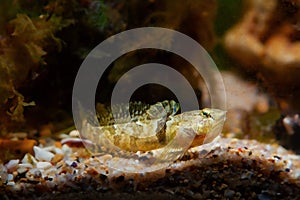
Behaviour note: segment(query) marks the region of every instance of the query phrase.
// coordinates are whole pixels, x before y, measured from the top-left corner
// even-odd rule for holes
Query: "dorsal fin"
[[[103,104],[98,103],[96,107],[97,113],[97,117],[99,121],[100,126],[111,125],[115,124],[116,122],[112,113],[112,110],[117,111],[114,116],[118,119],[118,123],[123,123],[139,121],[150,119],[155,119],[165,117],[167,117],[171,115],[175,115],[178,111],[180,107],[178,103],[173,100],[167,100],[151,105],[147,104],[140,101],[134,102],[130,102],[128,109],[128,104],[118,104],[111,107]],[[125,110],[129,110],[130,116],[128,114]]]

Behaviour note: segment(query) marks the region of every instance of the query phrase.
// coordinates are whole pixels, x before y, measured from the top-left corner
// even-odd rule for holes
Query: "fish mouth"
[[[210,113],[214,120],[219,121],[217,122],[221,121],[225,121],[226,117],[226,112],[228,112],[223,110],[217,109],[212,109],[211,108]]]
[[[214,140],[222,131],[226,118],[226,111],[218,109],[209,109],[209,113],[212,117],[214,119],[214,123],[213,123],[211,128],[209,132],[207,133],[203,143],[204,144],[208,143]]]

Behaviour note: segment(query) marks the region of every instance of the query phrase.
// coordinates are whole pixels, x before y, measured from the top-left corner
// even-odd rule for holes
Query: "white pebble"
[[[39,147],[35,146],[33,148],[35,153],[35,157],[40,161],[51,161],[51,160],[54,156],[54,154],[43,149]]]
[[[10,186],[14,186],[15,184],[15,182],[11,181],[6,184],[6,185]]]
[[[28,168],[33,168],[33,165],[29,163],[21,163],[20,162],[19,167]]]
[[[36,165],[37,161],[34,157],[35,156],[33,156],[29,153],[27,153],[24,157],[21,162],[24,164],[27,164]]]
[[[10,160],[6,165],[5,163],[5,167],[9,170],[12,170],[18,166],[19,160],[20,159],[15,159],[17,160]]]
[[[13,175],[14,174],[7,174],[7,181],[13,181],[13,177],[14,179]]]
[[[70,136],[64,133],[61,134],[57,137],[61,139],[69,138]]]
[[[65,163],[69,166],[71,166],[74,161],[70,160],[65,160]]]
[[[55,146],[49,146],[47,147],[43,147],[43,150],[50,152],[53,151],[54,147]]]
[[[49,152],[54,152],[56,154],[63,154],[63,153],[61,149],[53,146],[48,146],[50,147],[46,147],[42,149]]]
[[[70,130],[69,136],[72,137],[80,137],[80,134],[78,130],[72,130],[71,132]]]
[[[28,168],[24,167],[19,167],[17,170],[18,174],[22,174],[28,171]]]
[[[65,143],[62,147],[62,150],[65,155],[71,154],[72,153],[72,149],[67,145]]]
[[[38,169],[47,169],[53,166],[52,165],[52,164],[48,162],[38,162],[36,166]]]
[[[59,148],[54,148],[54,152],[57,154],[63,154],[63,151]]]
[[[51,167],[51,168],[44,170],[43,174],[47,175],[48,177],[52,177],[50,176],[54,177],[56,176],[54,175],[58,173],[58,169],[55,167]]]

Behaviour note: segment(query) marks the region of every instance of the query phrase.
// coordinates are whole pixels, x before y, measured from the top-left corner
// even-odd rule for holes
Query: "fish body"
[[[211,141],[221,132],[225,119],[225,111],[217,109],[206,108],[202,110],[197,110],[185,112],[180,114],[176,114],[180,105],[173,101],[164,101],[148,106],[144,110],[142,109],[134,116],[125,120],[121,120],[121,123],[112,122],[112,119],[107,120],[102,120],[102,125],[85,131],[88,139],[98,144],[105,144],[110,143],[111,146],[116,146],[119,150],[123,150],[132,152],[143,151],[150,151],[155,149],[164,148],[166,153],[181,145],[191,147],[198,146]],[[103,121],[110,122],[103,126]],[[176,138],[176,142],[170,142]],[[185,144],[186,141],[190,144]]]

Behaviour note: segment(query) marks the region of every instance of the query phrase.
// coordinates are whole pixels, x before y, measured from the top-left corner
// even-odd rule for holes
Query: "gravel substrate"
[[[66,144],[61,146],[55,145],[44,147],[34,147],[34,156],[28,154],[21,160],[12,160],[4,165],[0,165],[0,173],[2,181],[0,194],[2,199],[112,199],[203,199],[300,199],[300,156],[294,154],[279,146],[267,144],[263,144],[253,140],[242,140],[220,138],[216,141],[208,145],[191,149],[181,160],[174,163],[167,168],[152,172],[128,173],[107,168],[115,159],[110,155],[92,156],[81,147],[70,147]],[[131,161],[123,165],[128,165]]]

